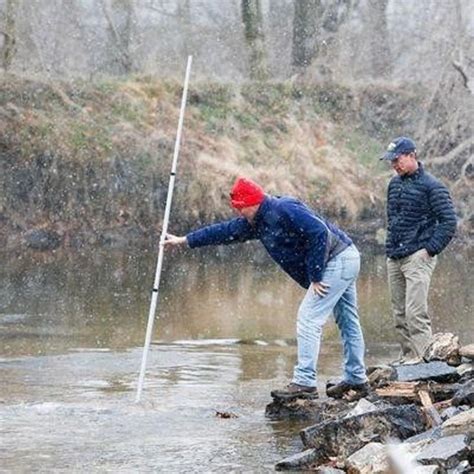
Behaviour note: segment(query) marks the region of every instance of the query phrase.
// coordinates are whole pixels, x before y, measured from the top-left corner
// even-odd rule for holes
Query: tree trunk
[[[351,15],[354,8],[354,0],[333,0],[325,4],[321,10],[321,29],[318,34],[320,47],[318,48],[317,55],[313,60],[317,67],[315,69],[318,79],[334,81],[336,77],[343,75],[347,78],[347,68],[340,66],[339,59],[341,56],[341,40],[344,38],[340,31],[342,26],[348,19]]]
[[[190,0],[180,0],[177,7],[177,16],[182,26],[182,41],[184,57],[188,57],[192,52],[192,44],[190,44],[189,40],[192,35],[191,8]]]
[[[114,57],[114,62],[118,73],[127,74],[133,70],[133,60],[131,50],[134,11],[133,4],[133,0],[112,0],[111,7],[106,0],[102,0],[103,11],[108,24],[110,37],[113,49],[111,53]]]
[[[294,5],[293,32],[292,59],[292,65],[296,68],[306,68],[310,64],[312,59],[317,55],[318,50],[319,28],[319,23],[322,12],[320,0],[295,0]]]
[[[3,33],[4,39],[3,47],[1,53],[2,67],[6,73],[12,64],[16,49],[16,15],[19,4],[19,0],[6,0],[5,21]]]
[[[266,80],[268,77],[268,69],[266,59],[265,45],[263,29],[263,24],[260,0],[242,0],[241,4],[242,12],[242,19],[244,26],[244,32],[245,38],[250,54],[250,78],[256,80]]]
[[[368,0],[368,11],[369,25],[371,37],[370,44],[372,75],[375,78],[387,79],[391,76],[392,68],[391,52],[388,40],[388,35],[386,15],[388,0]]]

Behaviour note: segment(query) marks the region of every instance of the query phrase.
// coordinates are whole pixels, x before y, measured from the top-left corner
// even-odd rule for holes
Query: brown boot
[[[316,387],[312,387],[301,385],[295,383],[291,383],[284,389],[271,391],[271,396],[274,398],[281,398],[285,399],[296,398],[307,398],[314,399],[318,398],[318,393]]]
[[[354,392],[352,399],[358,398],[361,398],[369,394],[370,388],[369,383],[355,384],[350,384],[344,381],[339,383],[326,389],[327,396],[330,397],[340,399],[344,398],[345,395],[351,393],[349,392]]]

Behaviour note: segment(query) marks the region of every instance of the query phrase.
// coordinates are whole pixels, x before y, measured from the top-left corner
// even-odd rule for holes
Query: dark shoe
[[[270,393],[273,398],[281,398],[285,399],[296,398],[309,398],[313,399],[318,398],[318,393],[316,387],[312,387],[301,385],[294,383],[290,383],[285,389],[279,390],[275,390]]]
[[[330,387],[326,389],[327,396],[333,398],[342,399],[346,395],[350,396],[350,399],[361,398],[369,394],[370,388],[369,383],[355,384],[350,384],[347,382],[343,381],[339,383]]]

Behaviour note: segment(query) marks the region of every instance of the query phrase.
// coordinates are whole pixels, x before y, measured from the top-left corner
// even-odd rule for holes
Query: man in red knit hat
[[[272,392],[274,396],[294,396],[317,397],[317,362],[319,354],[322,328],[332,312],[340,330],[344,349],[344,373],[342,382],[326,390],[329,397],[340,398],[351,389],[362,397],[369,391],[364,363],[364,342],[357,309],[356,282],[360,267],[360,256],[351,239],[341,230],[298,200],[289,196],[278,197],[267,195],[260,185],[247,178],[239,177],[230,192],[230,204],[241,215],[237,218],[207,226],[183,236],[166,235],[165,246],[187,245],[192,248],[208,245],[230,244],[255,239],[260,240],[273,260],[299,284],[308,290],[298,310],[297,329],[298,361],[294,369],[293,380],[285,389]]]

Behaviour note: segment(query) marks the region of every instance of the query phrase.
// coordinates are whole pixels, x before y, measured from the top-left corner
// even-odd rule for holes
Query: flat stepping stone
[[[441,438],[424,449],[421,453],[416,456],[416,461],[426,465],[431,465],[435,464],[445,469],[450,469],[454,468],[462,461],[468,459],[469,453],[469,446],[468,437],[465,435],[456,435],[452,436]]]
[[[314,424],[331,418],[345,415],[352,407],[346,402],[339,400],[312,398],[307,398],[291,397],[287,399],[279,398],[274,398],[272,402],[266,406],[265,413],[265,417],[275,420],[290,419],[311,420]]]
[[[459,380],[460,376],[455,367],[449,366],[446,362],[436,361],[426,363],[422,363],[410,365],[403,365],[395,367],[396,375],[396,380],[402,382],[406,382],[428,380],[433,380],[439,382],[453,382]]]

